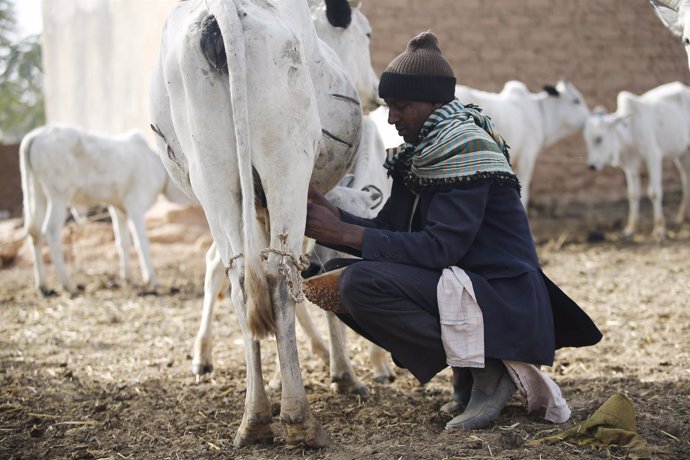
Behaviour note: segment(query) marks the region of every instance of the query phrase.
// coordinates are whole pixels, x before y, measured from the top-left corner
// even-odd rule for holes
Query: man
[[[447,423],[446,429],[472,429],[485,427],[497,417],[516,389],[516,373],[505,367],[551,365],[557,347],[590,345],[599,341],[602,335],[583,311],[544,276],[541,270],[524,209],[519,200],[519,183],[510,166],[506,144],[478,108],[464,105],[454,99],[455,78],[452,68],[439,49],[436,36],[429,31],[412,38],[404,52],[394,59],[380,77],[379,94],[389,106],[389,121],[406,141],[385,165],[393,179],[391,196],[375,219],[364,219],[339,210],[315,190],[310,190],[306,234],[318,242],[362,257],[353,264],[352,259],[331,261],[326,268],[348,266],[338,273],[340,294],[347,313],[338,315],[348,326],[389,351],[397,363],[407,369],[423,384],[449,364],[453,367],[453,400],[441,409],[457,416]]]

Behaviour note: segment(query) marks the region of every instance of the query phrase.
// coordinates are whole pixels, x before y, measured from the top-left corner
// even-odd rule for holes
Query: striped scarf
[[[481,113],[481,109],[471,104],[464,105],[456,99],[435,110],[428,118],[420,131],[418,144],[405,143],[395,149],[388,149],[388,157],[383,166],[389,170],[389,175],[400,175],[408,189],[416,193],[420,191],[446,186],[466,185],[471,186],[488,181],[514,186],[519,192],[519,183],[510,165],[508,146],[496,131],[491,119]]]

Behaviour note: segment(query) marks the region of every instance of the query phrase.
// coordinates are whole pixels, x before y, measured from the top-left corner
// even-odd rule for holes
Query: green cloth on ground
[[[614,446],[619,446],[627,451],[628,458],[635,458],[640,459],[652,457],[652,449],[647,443],[636,431],[635,413],[632,403],[624,394],[614,394],[591,416],[584,421],[557,435],[530,441],[526,445],[537,446],[545,443],[550,444],[561,441],[565,441],[583,446],[590,446],[600,448],[606,448]]]

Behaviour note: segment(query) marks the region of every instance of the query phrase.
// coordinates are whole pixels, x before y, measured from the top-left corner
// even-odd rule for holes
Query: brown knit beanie
[[[379,97],[384,98],[393,98],[405,100],[433,102],[448,102],[453,100],[456,80],[452,68],[440,50],[437,37],[430,30],[415,36],[408,44],[406,50],[395,58],[381,75],[379,85]]]

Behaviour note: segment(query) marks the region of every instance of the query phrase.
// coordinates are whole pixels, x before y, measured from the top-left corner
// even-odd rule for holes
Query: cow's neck
[[[536,94],[536,101],[539,107],[540,115],[544,133],[541,149],[548,147],[563,138],[573,133],[575,130],[563,124],[558,115],[558,101],[553,97],[544,92]]]

